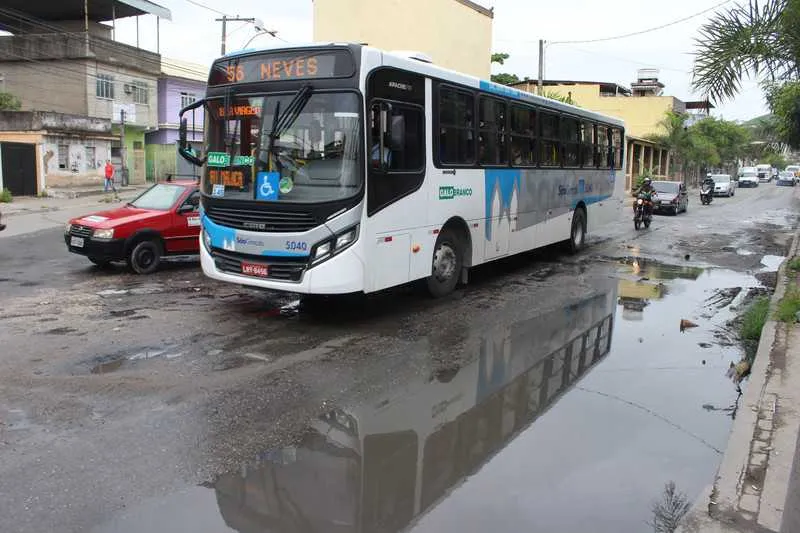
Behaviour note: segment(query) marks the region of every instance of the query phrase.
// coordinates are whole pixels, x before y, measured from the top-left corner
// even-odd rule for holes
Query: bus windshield
[[[223,98],[208,100],[208,117],[206,121],[207,159],[203,191],[207,195],[232,199],[309,203],[325,202],[353,196],[361,189],[363,180],[360,168],[361,135],[359,101],[356,93],[313,93],[298,101],[293,94],[229,97],[227,103]],[[279,122],[278,135],[271,141],[270,136],[275,130],[274,120],[277,116]]]

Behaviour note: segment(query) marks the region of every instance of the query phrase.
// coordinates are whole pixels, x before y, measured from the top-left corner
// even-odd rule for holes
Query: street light
[[[247,22],[253,24],[257,32],[276,33],[267,31],[262,20],[258,18],[236,17],[232,17],[224,15],[220,18],[215,20],[222,23],[221,50],[221,55],[225,55],[226,51],[226,34],[227,22],[237,21],[240,22]]]
[[[273,37],[276,37],[277,31],[273,30],[267,30],[263,28],[257,28],[257,33],[250,38],[241,48],[246,49],[251,43],[254,40],[259,36],[267,34]]]

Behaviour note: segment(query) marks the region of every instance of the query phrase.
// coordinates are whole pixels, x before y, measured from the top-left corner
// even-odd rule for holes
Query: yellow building
[[[486,79],[490,77],[493,11],[469,0],[314,0],[313,15],[314,19],[313,38],[319,42],[357,42],[387,50],[412,50],[422,52],[430,56],[436,65]]]

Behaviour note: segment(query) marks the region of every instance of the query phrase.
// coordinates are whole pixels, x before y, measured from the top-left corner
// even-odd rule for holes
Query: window
[[[595,160],[597,168],[609,168],[609,160],[608,156],[609,144],[608,127],[597,125],[597,140],[595,156]]]
[[[561,144],[559,133],[559,116],[554,114],[542,112],[540,115],[541,138],[540,143],[541,150],[539,160],[541,166],[560,166],[561,156],[560,152]]]
[[[133,99],[134,103],[146,105],[148,104],[148,100],[149,92],[147,83],[142,81],[134,81],[131,87]]]
[[[623,169],[623,153],[624,151],[622,143],[622,139],[623,135],[621,130],[617,128],[613,128],[611,131],[612,133],[611,138],[612,142],[613,158],[613,167],[616,169]]]
[[[506,126],[506,105],[503,101],[482,96],[479,100],[479,134],[478,138],[479,152],[479,164],[488,166],[507,165]]]
[[[578,167],[580,164],[581,140],[581,135],[580,124],[578,120],[566,117],[562,117],[561,122],[561,130],[563,142],[563,165],[566,167]]]
[[[595,127],[593,123],[584,122],[581,126],[581,136],[582,150],[581,165],[584,167],[596,167],[594,158],[595,146]]]
[[[95,157],[96,159],[96,150],[94,146],[85,146],[85,153],[87,169],[95,168],[96,164]]]
[[[142,150],[143,148],[143,142],[141,141],[133,141],[133,149],[136,150]]]
[[[536,163],[536,111],[534,108],[512,105],[510,113],[511,123],[511,162],[512,166],[534,166]]]
[[[69,146],[64,144],[58,144],[58,169],[67,169],[69,164]]]
[[[180,95],[180,105],[182,109],[194,103],[197,99],[195,93],[181,92]]]
[[[114,76],[103,74],[98,74],[96,81],[96,96],[99,98],[114,99]]]
[[[445,87],[440,87],[439,94],[439,158],[441,163],[453,165],[470,165],[475,162],[474,121],[474,98],[472,94]]]

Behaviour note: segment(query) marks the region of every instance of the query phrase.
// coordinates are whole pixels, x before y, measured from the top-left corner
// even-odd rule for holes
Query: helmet
[[[645,178],[643,182],[643,184],[648,185],[650,185],[652,181],[650,178]]]

